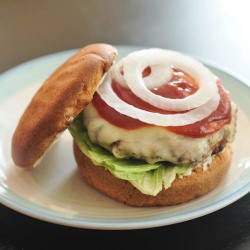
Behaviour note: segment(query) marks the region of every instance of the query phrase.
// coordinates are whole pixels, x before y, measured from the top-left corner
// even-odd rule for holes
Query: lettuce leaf
[[[156,196],[162,189],[164,185],[165,190],[170,187],[177,175],[182,175],[186,173],[192,167],[188,165],[177,166],[167,162],[162,162],[151,164],[141,160],[133,159],[118,159],[110,152],[98,145],[92,142],[89,137],[86,129],[82,123],[82,114],[80,113],[74,120],[69,129],[70,132],[79,148],[87,157],[91,159],[94,164],[99,166],[104,167],[113,174],[117,178],[129,181],[130,183],[143,193],[149,195]]]

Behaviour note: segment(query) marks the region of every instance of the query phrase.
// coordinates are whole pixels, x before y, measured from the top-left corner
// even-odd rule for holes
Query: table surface
[[[59,51],[82,47],[87,44],[97,42],[103,42],[115,45],[130,45],[168,48],[204,58],[234,73],[249,84],[250,80],[250,31],[248,27],[250,20],[249,10],[250,4],[248,0],[231,0],[207,1],[191,0],[187,1],[177,0],[160,1],[140,0],[117,1],[75,0],[34,1],[30,0],[18,1],[0,1],[0,73],[5,71],[21,63],[34,58]],[[90,245],[93,250],[101,245],[109,249],[128,249],[135,245],[145,249],[156,249],[162,247],[177,249],[250,249],[250,193],[229,206],[205,216],[178,224],[148,229],[111,231],[74,228],[41,221],[16,212],[0,204],[0,249],[76,249]]]

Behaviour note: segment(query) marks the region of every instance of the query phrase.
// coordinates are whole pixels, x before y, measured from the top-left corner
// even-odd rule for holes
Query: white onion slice
[[[214,75],[205,67],[197,61],[189,57],[174,51],[158,49],[148,49],[135,52],[130,54],[125,58],[123,60],[124,77],[128,86],[134,94],[152,105],[165,110],[174,111],[182,111],[194,109],[210,101],[213,96],[215,96],[218,91]],[[155,94],[148,89],[142,76],[142,71],[149,66],[153,67],[156,65],[163,65],[169,77],[171,75],[171,65],[181,69],[192,76],[199,84],[199,89],[193,94],[182,99],[176,99],[166,98]],[[152,81],[157,80],[156,73],[151,78]]]
[[[124,87],[128,87],[124,78],[123,74],[121,72],[123,69],[123,60],[118,61],[114,66],[113,64],[112,71],[113,76],[112,74],[112,76],[114,80],[122,86]]]
[[[145,86],[149,89],[156,88],[161,86],[164,83],[168,82],[172,77],[172,69],[169,68],[169,64],[155,64],[157,65],[150,66],[151,70],[151,73],[147,76],[142,78],[145,84]],[[124,77],[122,73],[124,60],[120,60],[117,64],[115,64],[112,70],[114,80],[122,86],[128,88],[128,86]]]
[[[102,82],[98,89],[98,92],[101,97],[106,103],[117,111],[128,116],[141,121],[149,124],[153,124],[159,126],[181,126],[191,124],[203,119],[210,115],[217,107],[219,102],[220,97],[218,91],[216,93],[208,102],[202,105],[195,109],[193,109],[185,113],[171,114],[162,114],[150,112],[143,110],[137,108],[125,102],[119,98],[113,90],[112,85],[112,79],[111,74],[112,73],[108,72]]]

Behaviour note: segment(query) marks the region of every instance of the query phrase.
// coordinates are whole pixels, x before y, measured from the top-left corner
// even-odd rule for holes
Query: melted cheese
[[[193,138],[176,134],[161,127],[146,127],[129,130],[117,127],[108,122],[100,116],[92,104],[89,104],[84,111],[84,124],[87,128],[90,139],[94,142],[102,146],[114,154],[118,158],[133,158],[142,159],[150,163],[161,161],[168,161],[177,164],[193,164],[202,163],[208,159],[211,155],[213,150],[220,141],[224,140],[231,142],[233,139],[235,131],[235,117],[236,109],[234,104],[232,107],[233,117],[231,124],[225,126],[217,132],[202,138]]]

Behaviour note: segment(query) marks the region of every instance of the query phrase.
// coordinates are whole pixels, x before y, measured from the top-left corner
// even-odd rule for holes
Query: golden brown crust
[[[12,156],[16,165],[28,168],[32,167],[35,163],[43,154],[59,133],[67,128],[72,121],[91,100],[94,93],[98,85],[104,74],[108,71],[116,57],[117,51],[114,47],[106,44],[92,44],[81,49],[56,70],[43,84],[34,96],[21,118],[12,139]]]
[[[162,190],[157,196],[152,196],[143,194],[139,191],[127,181],[115,178],[112,174],[103,167],[95,166],[89,158],[82,153],[76,144],[74,144],[74,153],[76,161],[83,177],[89,184],[105,194],[121,202],[129,205],[142,207],[147,206],[151,206],[174,205],[188,201],[205,194],[217,187],[226,173],[230,165],[232,153],[230,145],[227,144],[224,151],[218,154],[213,160],[206,171],[201,168],[196,168],[191,175],[175,179],[170,188],[166,190]]]

